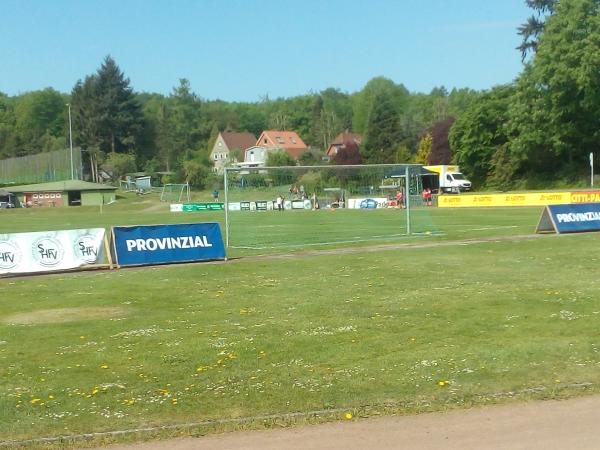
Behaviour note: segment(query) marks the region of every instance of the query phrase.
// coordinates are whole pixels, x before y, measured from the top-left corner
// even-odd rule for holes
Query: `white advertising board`
[[[48,272],[72,269],[104,263],[104,249],[105,229],[99,228],[97,229],[84,229],[41,232],[0,234],[0,275],[8,274]]]
[[[366,197],[362,198],[352,198],[348,200],[348,209],[363,209],[367,208],[370,209],[376,204],[376,208],[383,208],[387,207],[388,199],[383,197]]]

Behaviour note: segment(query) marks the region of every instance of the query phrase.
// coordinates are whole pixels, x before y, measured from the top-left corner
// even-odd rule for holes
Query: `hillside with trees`
[[[213,182],[209,152],[220,130],[247,131],[257,135],[267,129],[296,131],[311,148],[300,160],[303,165],[321,163],[320,156],[339,133],[346,131],[363,134],[363,141],[358,154],[333,159],[331,163],[457,163],[477,187],[500,189],[549,186],[549,182],[576,182],[588,171],[588,153],[596,151],[600,128],[600,0],[526,0],[533,13],[516,32],[522,37],[522,44],[515,51],[515,58],[523,57],[523,70],[514,82],[482,91],[437,87],[428,93],[412,92],[402,84],[384,77],[372,78],[360,91],[349,93],[333,88],[288,98],[263,98],[255,102],[230,102],[204,99],[185,78],[178,80],[169,95],[138,92],[114,59],[107,55],[95,73],[85,75],[75,83],[70,93],[61,93],[49,88],[10,97],[0,93],[0,159],[67,148],[69,135],[66,103],[71,105],[74,145],[81,147],[92,178],[100,165],[111,167],[116,174],[134,171],[165,172],[165,181],[189,181],[199,189]]]

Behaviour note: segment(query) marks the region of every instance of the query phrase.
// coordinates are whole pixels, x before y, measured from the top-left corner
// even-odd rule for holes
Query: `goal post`
[[[374,165],[333,165],[266,167],[228,167],[224,169],[225,242],[227,247],[242,248],[273,248],[323,246],[340,243],[378,241],[392,241],[416,234],[430,234],[435,231],[429,209],[421,200],[422,184],[422,166],[414,164],[378,164]]]
[[[190,202],[190,190],[189,183],[181,184],[168,183],[168,184],[163,185],[160,200],[166,202]]]

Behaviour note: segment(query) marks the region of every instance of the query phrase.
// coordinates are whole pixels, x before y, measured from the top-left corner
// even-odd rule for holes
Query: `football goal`
[[[230,167],[224,169],[225,239],[227,247],[255,249],[310,247],[369,241],[389,242],[420,234],[430,234],[436,231],[431,219],[429,208],[422,201],[421,165],[402,164],[404,165],[344,165],[240,168]]]
[[[189,182],[184,184],[165,184],[162,188],[160,200],[166,202],[190,202],[190,191]]]

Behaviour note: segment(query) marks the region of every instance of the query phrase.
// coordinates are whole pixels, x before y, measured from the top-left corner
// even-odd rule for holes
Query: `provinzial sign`
[[[215,223],[198,223],[196,224],[183,224],[119,227],[112,227],[113,247],[116,263],[121,266],[176,263],[208,260],[225,259],[225,251],[219,224]]]
[[[579,232],[600,231],[600,203],[589,203],[585,204],[557,205],[549,205],[545,207],[536,230],[537,233],[570,233]]]
[[[5,234],[0,234],[0,274],[11,274],[48,272],[74,269],[103,263],[105,259],[104,247],[105,235],[105,229],[87,229]]]

